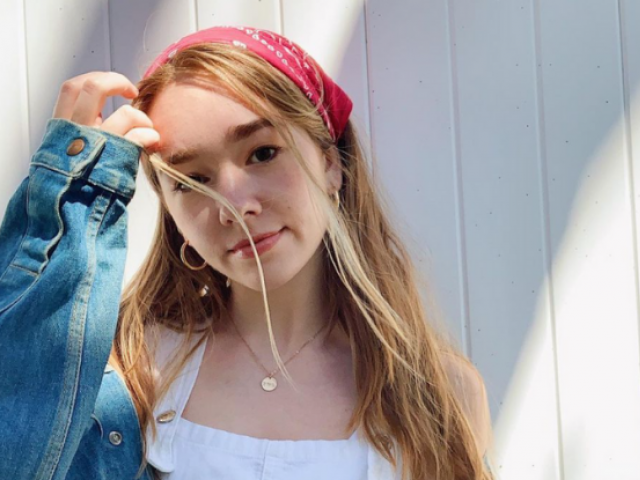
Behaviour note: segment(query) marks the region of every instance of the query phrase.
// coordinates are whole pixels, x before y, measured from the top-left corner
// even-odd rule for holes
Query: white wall
[[[137,81],[156,53],[184,34],[216,24],[241,24],[276,30],[298,42],[320,61],[354,99],[354,118],[371,140],[377,159],[376,176],[387,188],[395,217],[425,275],[430,279],[446,322],[486,379],[496,434],[497,465],[501,478],[511,480],[640,480],[640,367],[638,319],[638,200],[640,196],[640,3],[636,0],[368,0],[365,6],[361,0],[1,0],[0,5],[0,42],[5,45],[0,83],[0,141],[4,148],[0,181],[0,214],[28,166],[29,156],[36,150],[63,80],[92,69],[116,70]],[[138,266],[148,246],[155,219],[155,199],[141,176],[132,206],[127,279]],[[109,103],[105,115],[123,103],[117,99]]]

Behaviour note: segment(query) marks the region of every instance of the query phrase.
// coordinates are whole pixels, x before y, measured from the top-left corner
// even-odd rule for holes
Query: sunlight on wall
[[[556,414],[556,385],[554,374],[552,334],[547,298],[540,298],[535,322],[522,353],[495,427],[497,456],[502,479],[546,480],[557,477],[558,453],[550,438],[562,438],[564,480],[636,479],[640,466],[636,453],[640,442],[640,408],[638,341],[638,313],[636,301],[636,280],[630,197],[628,189],[629,175],[624,119],[612,130],[583,173],[572,207],[553,258],[553,287],[559,381],[558,402],[561,414]],[[640,113],[640,94],[632,102],[634,116]],[[549,291],[548,279],[541,291]],[[552,217],[551,225],[553,245],[554,222]],[[561,437],[556,434],[558,424],[561,429]]]
[[[318,61],[329,75],[335,77],[339,72],[348,46],[363,8],[364,0],[326,0],[322,2],[285,2],[283,6],[285,19],[282,33],[299,44],[314,58]],[[294,20],[288,23],[287,18]],[[313,22],[308,19],[319,19]]]
[[[502,480],[551,480],[556,478],[554,472],[558,466],[557,444],[548,440],[557,438],[556,430],[556,392],[552,351],[552,338],[549,320],[549,303],[546,294],[549,285],[545,284],[539,289],[544,295],[539,298],[535,313],[535,320],[523,347],[517,367],[513,369],[513,377],[501,408],[501,415],[494,421],[496,456],[496,468]]]

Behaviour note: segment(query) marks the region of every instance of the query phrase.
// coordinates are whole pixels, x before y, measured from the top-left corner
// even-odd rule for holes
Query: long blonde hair
[[[290,79],[252,52],[222,44],[199,44],[183,50],[138,85],[140,93],[133,105],[148,113],[156,96],[171,84],[190,82],[222,91],[274,124],[304,167],[303,160],[290,135],[290,125],[303,129],[325,154],[340,159],[344,182],[340,192],[340,208],[332,207],[328,197],[322,205],[329,219],[323,245],[323,279],[326,283],[333,328],[342,328],[350,338],[357,389],[357,402],[348,429],[361,427],[367,440],[390,462],[402,465],[403,478],[445,480],[490,480],[476,445],[471,427],[444,367],[442,355],[456,351],[426,314],[413,263],[387,218],[372,178],[362,144],[351,120],[338,143],[333,142],[316,108]],[[144,439],[147,427],[156,435],[152,410],[205,336],[193,345],[190,340],[202,332],[212,333],[217,323],[227,320],[229,295],[223,275],[209,267],[196,272],[185,267],[178,254],[184,241],[164,204],[156,167],[202,193],[224,202],[216,192],[179,174],[154,158],[141,162],[147,177],[160,199],[159,220],[149,255],[123,293],[119,321],[109,362],[123,374],[136,407]],[[174,354],[170,374],[164,374],[161,386],[154,381],[154,360],[146,336],[150,326],[161,325],[185,334],[183,346]],[[200,264],[203,260],[194,253],[190,263]],[[201,296],[201,289],[206,288],[209,294]],[[274,358],[281,361],[274,347]]]

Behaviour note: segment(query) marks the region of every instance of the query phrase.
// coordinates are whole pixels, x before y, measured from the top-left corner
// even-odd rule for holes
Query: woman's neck
[[[322,281],[321,255],[316,255],[310,261],[297,275],[284,285],[268,292],[268,299],[274,336],[280,353],[284,356],[295,351],[321,329],[328,324],[330,319]],[[270,351],[270,345],[263,296],[262,292],[253,290],[237,284],[232,287],[230,313],[236,326],[243,338],[259,351]]]

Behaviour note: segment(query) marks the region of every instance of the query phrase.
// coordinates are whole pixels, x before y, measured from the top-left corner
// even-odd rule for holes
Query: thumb
[[[137,127],[130,130],[123,136],[128,140],[141,146],[146,149],[150,148],[152,146],[157,143],[160,139],[159,133],[155,129],[151,128],[143,127]]]

